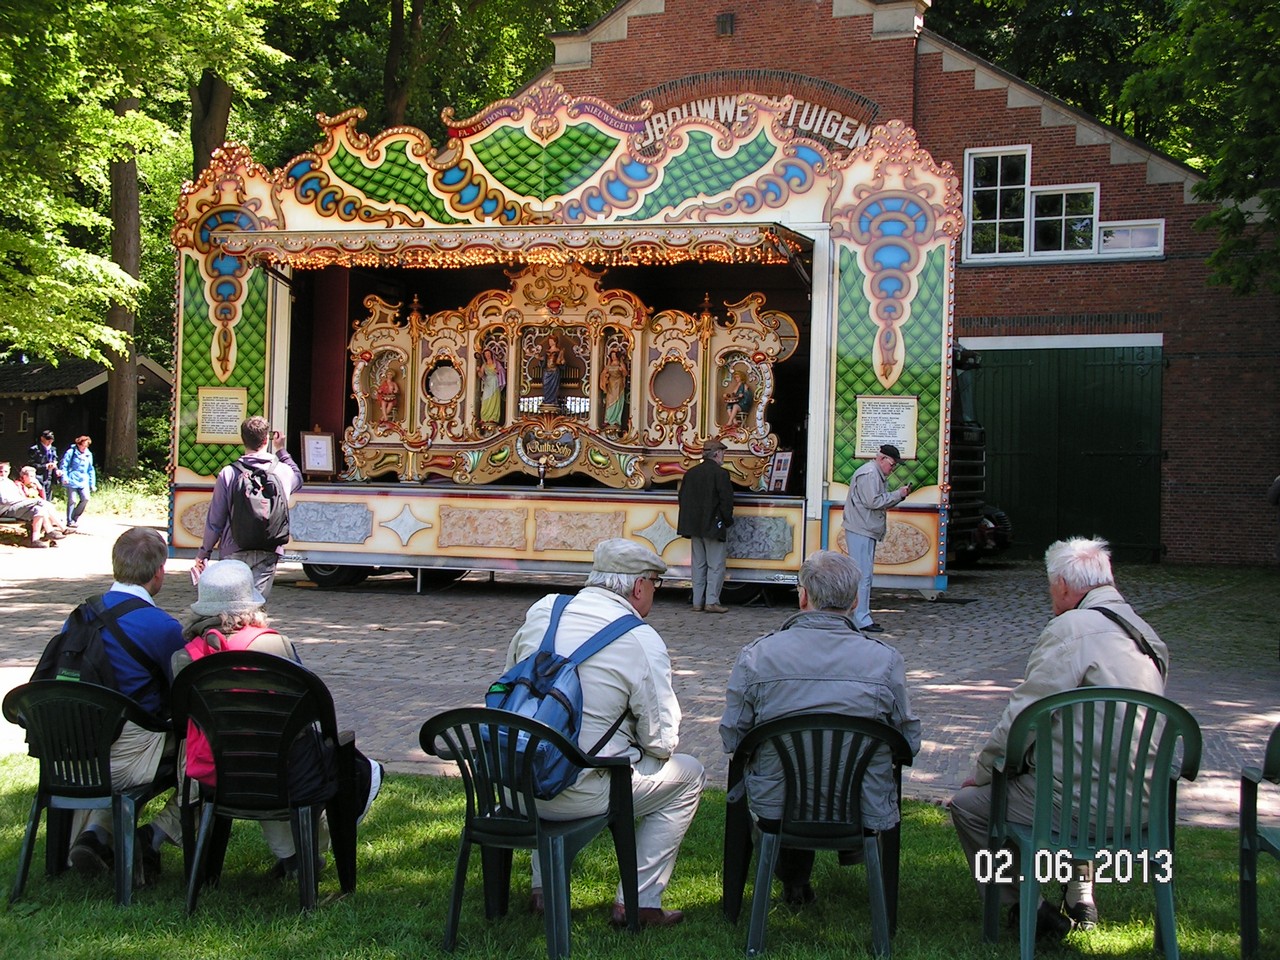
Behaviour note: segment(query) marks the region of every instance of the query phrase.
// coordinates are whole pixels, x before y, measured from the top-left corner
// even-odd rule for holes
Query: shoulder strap
[[[633,614],[626,614],[603,627],[566,658],[576,666],[603,649],[614,640],[644,623],[640,618]],[[551,620],[541,648],[554,653],[554,636],[562,613],[572,598],[567,595],[557,595],[553,605]],[[594,755],[609,741],[619,728],[626,715],[625,709],[591,749],[586,753]]]
[[[158,690],[163,690],[165,678],[160,668],[123,630],[119,625],[119,619],[128,613],[149,606],[147,602],[139,597],[131,596],[110,608],[106,608],[103,595],[88,598],[85,605],[91,615],[109,630],[127,654],[150,674],[152,683],[156,685]]]
[[[1142,653],[1149,657],[1156,666],[1162,678],[1166,678],[1166,666],[1158,657],[1150,644],[1137,628],[1113,610],[1104,606],[1097,606],[1088,608],[1103,615],[1118,625],[1131,639]]]
[[[225,651],[230,650],[246,650],[256,639],[265,634],[274,634],[279,632],[269,627],[261,626],[247,626],[229,636],[223,638],[221,649]]]
[[[578,648],[569,658],[575,665],[580,664],[601,650],[614,640],[639,626],[643,625],[643,621],[633,614],[626,614],[601,629]],[[619,728],[627,713],[625,709],[587,753],[594,756],[613,736]]]
[[[555,636],[558,629],[558,625],[564,610],[572,599],[571,595],[556,595],[553,605],[549,623],[540,646],[541,650],[551,653],[555,653],[554,646]]]
[[[245,462],[242,456],[231,463],[235,467],[240,476],[244,478],[252,476],[266,478],[270,476],[269,469],[259,464]]]
[[[644,623],[641,619],[633,614],[627,614],[615,620],[598,631],[567,657],[576,664],[580,664],[603,649],[614,640]]]

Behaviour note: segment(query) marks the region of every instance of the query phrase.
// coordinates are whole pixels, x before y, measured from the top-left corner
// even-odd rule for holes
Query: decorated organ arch
[[[349,343],[355,416],[343,435],[344,479],[422,481],[440,477],[460,484],[485,484],[516,473],[544,480],[575,475],[618,489],[639,489],[676,480],[700,458],[701,445],[713,436],[729,447],[724,464],[739,487],[761,490],[778,442],[767,418],[777,387],[773,368],[790,357],[798,341],[798,326],[788,314],[767,308],[765,295],[752,292],[715,312],[708,296],[693,313],[673,308],[654,313],[633,292],[606,287],[606,272],[569,262],[530,264],[508,273],[510,288],[485,290],[458,307],[424,315],[416,297],[406,305],[368,296]]]

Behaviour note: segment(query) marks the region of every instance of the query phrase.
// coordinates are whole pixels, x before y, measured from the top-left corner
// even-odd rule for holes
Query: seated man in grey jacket
[[[857,600],[859,573],[853,561],[843,554],[822,549],[809,556],[799,572],[799,613],[786,621],[779,630],[746,644],[732,669],[720,731],[725,750],[731,753],[754,726],[769,720],[804,712],[834,712],[882,721],[902,731],[914,754],[921,747],[920,722],[911,711],[902,656],[890,645],[859,633],[847,614]],[[782,812],[783,792],[781,769],[776,760],[757,757],[745,772],[749,807],[762,829],[777,829]],[[877,831],[891,829],[900,819],[890,761],[885,757],[872,762],[863,785],[864,828]],[[795,905],[817,900],[809,881],[814,859],[813,851],[782,848],[776,872],[784,885],[784,900]]]

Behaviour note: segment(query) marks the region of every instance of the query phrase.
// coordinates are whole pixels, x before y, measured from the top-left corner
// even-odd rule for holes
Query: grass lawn
[[[358,891],[341,900],[332,864],[322,873],[321,905],[311,916],[298,913],[296,885],[264,879],[271,858],[255,824],[236,823],[220,888],[204,890],[195,918],[184,916],[180,851],[166,847],[164,873],[158,883],[136,893],[132,908],[115,908],[109,879],[86,881],[71,872],[53,881],[43,875],[43,827],[25,896],[0,916],[0,956],[6,960],[247,958],[397,958],[442,956],[440,945],[462,814],[462,788],[457,780],[392,775],[360,833]],[[644,932],[638,937],[609,929],[606,919],[617,875],[610,844],[600,839],[578,857],[573,875],[573,950],[576,957],[644,960],[743,956],[746,932],[746,912],[735,929],[719,912],[723,794],[709,790],[683,848],[666,904],[687,910],[687,922],[675,930]],[[1016,937],[1008,931],[994,947],[981,943],[979,904],[945,811],[927,804],[909,803],[905,811],[899,929],[893,946],[896,958],[1017,957]],[[1185,957],[1238,957],[1237,838],[1233,831],[1180,830],[1177,851],[1179,944]],[[775,905],[769,921],[769,952],[778,958],[839,958],[869,954],[869,916],[862,868],[839,868],[828,854],[819,858],[814,878],[820,902],[800,912]],[[511,915],[494,923],[484,920],[478,856],[473,853],[457,957],[545,958],[542,922],[525,911],[528,888],[527,857],[517,856]],[[1045,956],[1151,956],[1153,899],[1148,889],[1136,884],[1098,888],[1104,923],[1094,932],[1072,934],[1064,945],[1043,952]],[[0,878],[10,883],[34,786],[35,762],[24,756],[0,759]],[[1280,957],[1280,863],[1266,861],[1259,870],[1263,957]]]

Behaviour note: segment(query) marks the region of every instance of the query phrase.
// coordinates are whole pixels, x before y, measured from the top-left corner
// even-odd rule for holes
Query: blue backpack
[[[513,666],[491,685],[485,697],[486,707],[510,711],[537,720],[562,734],[574,744],[578,744],[583,709],[582,692],[577,667],[621,635],[643,624],[643,620],[632,614],[623,616],[601,629],[567,657],[555,653],[555,636],[562,613],[573,597],[558,594],[554,601],[549,625],[538,650]],[[533,760],[533,778],[536,798],[550,800],[575,782],[581,770],[548,742],[537,744]],[[588,753],[593,755],[613,736],[623,720],[624,712]],[[519,732],[516,750],[518,757],[524,757],[529,735]]]

